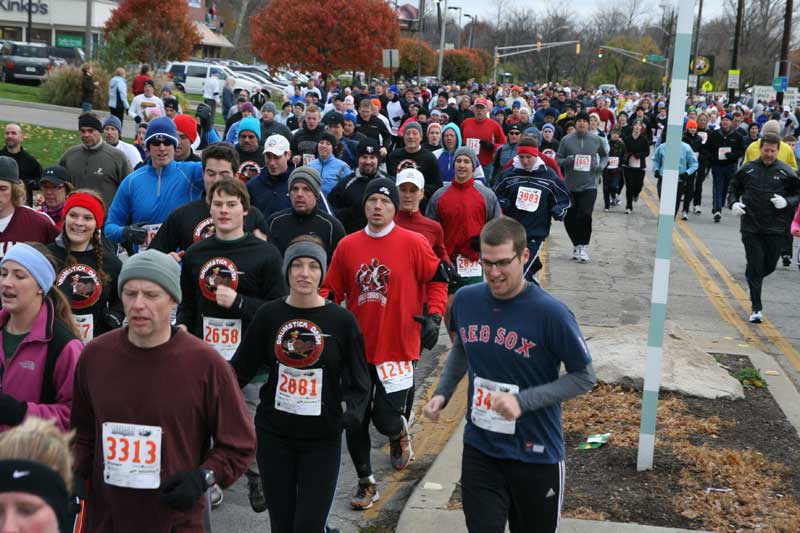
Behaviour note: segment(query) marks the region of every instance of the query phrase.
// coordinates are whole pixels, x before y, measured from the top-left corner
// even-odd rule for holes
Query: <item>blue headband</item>
[[[0,262],[0,267],[9,261],[14,261],[26,269],[37,282],[46,295],[55,281],[56,275],[53,267],[49,260],[42,254],[30,245],[23,243],[16,243],[4,256]]]

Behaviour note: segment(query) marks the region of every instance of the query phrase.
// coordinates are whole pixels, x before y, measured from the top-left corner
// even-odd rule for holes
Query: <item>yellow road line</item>
[[[751,311],[749,296],[697,235],[686,223],[680,222],[675,225],[694,245],[700,253],[720,276],[731,293],[744,311],[746,315]],[[796,370],[800,370],[800,353],[789,343],[772,322],[765,318],[759,328],[763,335],[783,354]],[[646,186],[649,192],[655,196],[657,195],[657,190],[651,183],[646,181]],[[749,336],[754,338],[759,335],[748,326],[748,330],[752,332]],[[744,323],[741,317],[737,312],[736,316],[738,323]],[[759,348],[763,351],[770,352],[764,348]],[[657,206],[653,212],[658,213]],[[655,207],[650,205],[651,210]]]

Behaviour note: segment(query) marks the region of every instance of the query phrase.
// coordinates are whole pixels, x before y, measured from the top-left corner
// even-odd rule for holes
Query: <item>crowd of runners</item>
[[[359,482],[352,489],[352,509],[368,509],[381,497],[371,458],[371,426],[388,438],[390,467],[403,471],[413,460],[415,369],[439,342],[442,322],[451,339],[443,376],[423,413],[436,420],[465,374],[470,382],[461,479],[464,511],[470,532],[556,531],[564,492],[564,450],[560,403],[592,389],[595,382],[590,355],[573,313],[539,286],[540,254],[554,220],[562,222],[573,245],[572,261],[590,263],[593,211],[600,191],[604,210],[635,217],[649,163],[661,191],[668,107],[665,95],[585,89],[559,84],[386,84],[295,83],[279,104],[241,92],[225,111],[226,129],[218,133],[212,124],[221,89],[213,75],[194,117],[183,113],[167,87],[157,97],[152,79],[134,79],[135,142],[121,141],[123,115],[80,114],[77,126],[81,141],[46,169],[24,148],[26,131],[18,124],[7,124],[0,159],[0,331],[4,356],[0,360],[0,519],[40,524],[38,531],[136,532],[203,531],[207,503],[221,505],[227,488],[244,474],[253,511],[269,511],[272,532],[334,531],[327,524],[339,476],[343,436]],[[720,224],[728,212],[740,218],[754,324],[762,321],[761,281],[779,265],[792,266],[792,235],[800,236],[800,190],[797,173],[798,112],[763,101],[750,108],[703,95],[685,101],[676,213],[686,222],[707,215]],[[33,435],[53,445],[49,455],[23,443]],[[703,205],[704,183],[711,176],[712,205]]]

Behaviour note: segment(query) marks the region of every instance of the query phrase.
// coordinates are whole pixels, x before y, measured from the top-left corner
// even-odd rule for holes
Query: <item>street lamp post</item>
[[[550,73],[551,61],[550,63],[551,55],[551,51],[549,47],[547,51],[546,70],[545,77],[548,84],[551,80],[550,79],[551,71]],[[556,33],[562,30],[572,28],[568,25],[563,25],[549,31],[548,33]]]
[[[447,0],[440,0],[439,4],[443,3],[444,7],[442,10],[441,30],[438,62],[437,75],[438,82],[441,84],[442,82],[442,74],[443,62],[445,39],[445,34],[447,11]]]
[[[452,6],[447,8],[449,10],[456,10],[459,12],[458,23],[457,28],[458,26],[458,36],[456,46],[457,49],[462,48],[461,43],[461,26],[462,8],[460,7]]]
[[[478,21],[478,15],[473,16],[465,13],[464,16],[470,19],[470,30],[468,38],[468,48],[473,48],[473,44],[474,30],[476,25]]]

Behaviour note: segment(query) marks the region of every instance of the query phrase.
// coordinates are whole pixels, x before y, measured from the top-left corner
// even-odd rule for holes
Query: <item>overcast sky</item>
[[[478,16],[479,20],[485,20],[494,21],[496,17],[496,9],[494,0],[448,0],[448,7],[463,7],[463,12]],[[562,3],[570,12],[574,12],[578,18],[590,16],[595,11],[603,6],[608,4],[609,0],[567,0]],[[704,0],[703,11],[703,19],[708,20],[708,17],[718,16],[722,11],[723,0]],[[531,7],[531,0],[510,0],[510,5],[518,8]],[[643,5],[659,4],[659,0],[644,0]],[[535,6],[541,8],[547,4],[536,2]],[[458,11],[451,11],[451,16],[458,16]],[[462,17],[462,24],[468,23],[468,19]],[[410,0],[411,5],[417,5],[414,0]],[[430,6],[434,0],[426,0]],[[398,1],[403,4],[403,0]]]

